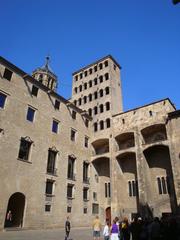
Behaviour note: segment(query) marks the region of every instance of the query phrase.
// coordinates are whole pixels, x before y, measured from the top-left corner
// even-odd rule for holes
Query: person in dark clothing
[[[143,226],[142,221],[142,220],[139,216],[139,218],[136,217],[133,221],[130,226],[130,231],[132,235],[132,240],[138,240],[140,239],[140,235],[142,230],[142,224]]]
[[[130,229],[128,220],[125,216],[124,218],[120,225],[120,230],[121,234],[120,235],[120,239],[125,240],[130,240]]]
[[[67,219],[65,223],[65,229],[66,235],[65,240],[67,240],[69,236],[70,232],[71,226],[69,219],[69,217],[67,217]]]

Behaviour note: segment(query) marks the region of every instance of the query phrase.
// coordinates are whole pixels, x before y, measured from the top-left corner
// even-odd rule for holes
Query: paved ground
[[[51,230],[30,230],[12,231],[8,231],[0,232],[0,240],[64,240],[65,235],[64,233],[64,229],[55,229]],[[92,240],[92,231],[89,227],[89,229],[85,228],[75,228],[71,230],[70,238],[71,238],[74,240]],[[101,240],[103,239],[102,237]]]

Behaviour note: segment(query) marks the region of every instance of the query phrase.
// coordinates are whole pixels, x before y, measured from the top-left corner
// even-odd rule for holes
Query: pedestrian
[[[119,229],[117,223],[116,225],[116,221],[114,218],[113,223],[111,227],[111,240],[119,240]]]
[[[121,239],[126,240],[130,240],[130,229],[128,219],[127,217],[124,217],[123,222],[122,220],[120,228],[121,230]]]
[[[104,240],[109,240],[110,232],[109,226],[109,222],[110,221],[106,220],[106,224],[105,224],[103,232]]]
[[[153,221],[150,226],[150,236],[151,240],[159,240],[160,238],[160,229],[161,231],[160,226],[160,222],[158,217],[155,217]]]
[[[100,240],[100,235],[101,227],[101,223],[98,216],[96,216],[96,218],[94,220],[92,225],[93,229],[93,236],[94,240]]]
[[[66,233],[65,240],[68,240],[70,232],[71,226],[69,218],[69,216],[68,216],[66,221],[65,224],[65,231]]]
[[[6,216],[6,227],[11,227],[12,225],[12,214],[11,210],[9,210]]]

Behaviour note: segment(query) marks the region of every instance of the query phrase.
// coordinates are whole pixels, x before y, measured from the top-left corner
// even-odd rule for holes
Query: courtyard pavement
[[[6,231],[0,232],[0,240],[64,240],[65,236],[65,234],[64,229],[48,229],[46,230],[16,230]],[[71,231],[70,235],[70,239],[77,240],[91,240],[93,239],[92,234],[92,229],[88,228],[72,228]],[[101,240],[103,239],[102,235],[101,237]]]

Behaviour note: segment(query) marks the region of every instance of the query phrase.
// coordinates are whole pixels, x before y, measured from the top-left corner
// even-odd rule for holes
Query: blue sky
[[[82,67],[98,59],[110,54],[117,60],[122,67],[121,73],[123,90],[123,99],[124,111],[133,108],[164,98],[169,97],[179,110],[180,106],[180,4],[173,5],[171,0],[152,0],[150,1],[140,0],[133,1],[121,0],[33,0],[0,0],[1,10],[0,18],[1,26],[0,49],[0,54],[26,72],[30,73],[37,67],[42,66],[46,55],[50,53],[51,59],[51,67],[58,77],[59,81],[58,93],[68,99],[71,95],[72,73]]]

